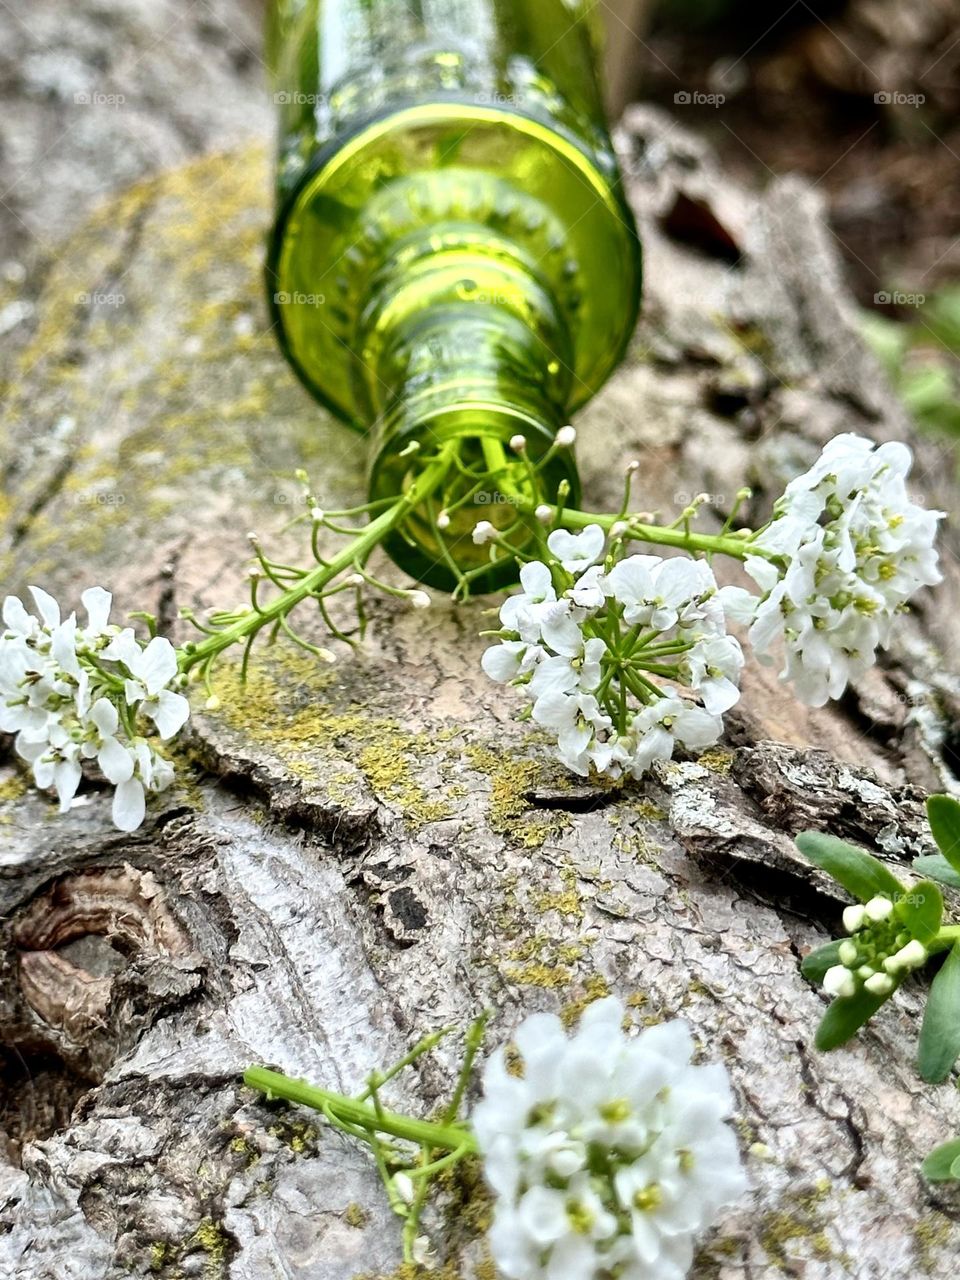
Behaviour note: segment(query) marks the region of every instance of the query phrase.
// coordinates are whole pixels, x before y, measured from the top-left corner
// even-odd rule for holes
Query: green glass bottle
[[[599,388],[625,352],[640,299],[640,255],[635,224],[623,197],[596,76],[596,20],[590,0],[273,0],[268,27],[268,52],[280,117],[276,220],[268,257],[268,287],[282,348],[302,380],[321,402],[358,430],[373,433],[370,491],[374,501],[403,493],[421,456],[442,442],[458,440],[467,476],[478,475],[477,460],[506,482],[497,492],[446,492],[410,515],[386,542],[393,557],[419,580],[447,588],[455,579],[450,567],[480,569],[488,555],[468,536],[480,517],[500,527],[517,523],[509,494],[530,491],[531,467],[505,474],[509,440],[524,435],[527,461],[551,453],[537,480],[549,498],[565,478],[578,501],[577,476],[568,452],[549,448],[558,429]],[[495,586],[496,572],[479,584]]]

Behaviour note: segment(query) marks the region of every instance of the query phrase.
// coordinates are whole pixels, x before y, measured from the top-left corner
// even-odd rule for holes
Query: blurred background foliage
[[[920,426],[960,439],[960,0],[657,0],[596,0],[608,27],[608,77],[613,111],[635,99],[658,104],[711,141],[727,167],[747,183],[762,186],[774,173],[801,172],[821,194],[853,294],[863,309],[863,330]]]

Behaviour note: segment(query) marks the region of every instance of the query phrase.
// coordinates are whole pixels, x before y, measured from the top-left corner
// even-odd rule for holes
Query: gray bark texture
[[[723,747],[625,788],[580,785],[551,763],[546,743],[513,720],[514,698],[479,674],[483,604],[455,608],[438,597],[426,615],[378,602],[366,643],[328,669],[283,645],[260,654],[243,689],[228,663],[217,678],[221,709],[206,713],[201,696],[178,760],[179,779],[133,837],[111,829],[109,790],[92,782],[66,817],[24,783],[8,745],[0,761],[0,1275],[26,1280],[118,1280],[123,1277],[338,1280],[413,1274],[400,1267],[399,1236],[368,1154],[297,1109],[266,1104],[238,1081],[252,1061],[349,1091],[428,1031],[495,1008],[494,1040],[535,1008],[576,1012],[606,991],[628,999],[637,1021],[688,1018],[704,1054],[729,1064],[753,1191],[703,1245],[695,1280],[955,1277],[960,1201],[920,1179],[922,1156],[960,1129],[957,1083],[924,1087],[914,1065],[924,986],[910,982],[848,1049],[823,1057],[811,1045],[825,999],[799,976],[802,954],[837,932],[842,897],[794,851],[796,832],[819,827],[868,846],[906,875],[913,855],[931,850],[921,808],[926,793],[954,786],[960,689],[954,640],[960,584],[951,529],[944,531],[946,583],[903,621],[892,653],[837,706],[803,710],[767,670],[751,666]],[[180,639],[179,605],[201,611],[242,602],[249,528],[284,557],[306,556],[301,535],[281,531],[299,501],[294,468],[306,467],[327,507],[361,499],[365,446],[305,397],[279,355],[261,297],[262,242],[270,219],[266,108],[244,75],[209,52],[255,41],[242,5],[35,5],[18,20],[3,9],[11,65],[67,74],[137,101],[141,119],[86,106],[86,150],[67,156],[54,135],[71,124],[72,103],[19,86],[35,138],[31,174],[47,139],[60,170],[27,202],[45,243],[25,231],[7,278],[13,314],[2,436],[1,576],[8,591],[37,581],[73,605],[90,582],[112,587],[120,610],[149,609]],[[624,166],[646,249],[647,300],[627,363],[578,422],[587,501],[600,510],[618,501],[622,465],[640,458],[638,505],[672,516],[693,494],[711,494],[704,523],[719,525],[742,484],[754,488],[752,517],[762,519],[779,487],[840,430],[910,439],[912,431],[860,340],[816,192],[787,177],[756,194],[731,184],[704,148],[664,115],[633,107],[619,130]],[[481,1232],[489,1208],[473,1175],[447,1185],[429,1224],[444,1276],[492,1280]],[[428,1115],[449,1091],[459,1057],[453,1040],[396,1085],[393,1106]],[[917,493],[932,505],[952,505],[952,467],[930,443],[918,442]],[[90,60],[121,13],[130,46],[146,50],[139,70]],[[153,159],[126,155],[143,127],[172,142]],[[90,214],[84,192],[105,192],[139,175]],[[5,178],[17,183],[16,159],[4,148]],[[157,7],[177,26],[165,38]]]

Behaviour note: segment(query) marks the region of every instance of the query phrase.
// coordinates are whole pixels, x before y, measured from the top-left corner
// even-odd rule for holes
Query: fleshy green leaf
[[[823,982],[823,975],[836,964],[840,964],[840,944],[843,938],[837,938],[837,942],[828,942],[810,953],[800,965],[800,973],[811,982],[819,984]]]
[[[855,996],[835,999],[828,1008],[817,1030],[815,1044],[818,1050],[827,1051],[838,1047],[850,1039],[877,1011],[888,997],[872,995],[865,991],[860,991]]]
[[[897,914],[907,927],[913,937],[929,948],[939,931],[943,916],[943,897],[940,889],[933,881],[924,880],[910,887],[899,900]]]
[[[904,894],[904,888],[885,865],[863,850],[825,833],[809,831],[796,836],[796,845],[809,860],[829,874],[855,897],[864,903],[874,896],[886,896],[895,900]]]
[[[948,1076],[960,1053],[960,944],[953,947],[931,986],[919,1041],[919,1071],[926,1082],[940,1082]]]
[[[945,859],[956,871],[960,872],[960,802],[948,795],[935,795],[928,798],[926,807],[929,822],[934,839]]]
[[[816,949],[803,959],[801,966],[801,971],[804,977],[816,984],[821,984],[828,969],[840,963],[839,956],[839,950],[842,940],[835,940]]]
[[[960,1138],[935,1148],[925,1160],[922,1165],[922,1173],[929,1182],[941,1182],[953,1180],[960,1180]]]
[[[915,859],[912,865],[915,871],[954,889],[960,889],[960,872],[953,867],[942,854],[921,856]]]

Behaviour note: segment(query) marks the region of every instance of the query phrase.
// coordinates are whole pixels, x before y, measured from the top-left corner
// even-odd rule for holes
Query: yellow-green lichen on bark
[[[936,1211],[930,1211],[918,1220],[913,1229],[913,1238],[916,1254],[916,1265],[925,1274],[931,1273],[939,1260],[943,1250],[950,1245],[951,1221],[947,1216]]]
[[[760,1225],[759,1240],[771,1263],[788,1273],[792,1273],[798,1262],[809,1257],[822,1261],[833,1259],[840,1265],[844,1261],[838,1256],[826,1230],[829,1223],[829,1212],[827,1205],[832,1189],[831,1182],[822,1179],[816,1186],[794,1190],[785,1197],[782,1206],[763,1215]]]
[[[416,774],[428,764],[449,775],[456,764],[448,745],[450,735],[434,735],[404,730],[393,720],[377,715],[355,702],[340,708],[334,703],[332,689],[337,674],[309,655],[285,645],[252,661],[246,683],[241,683],[238,665],[223,663],[215,672],[213,688],[220,704],[214,715],[250,741],[268,746],[292,774],[309,780],[318,773],[318,764],[342,761],[352,764],[378,799],[397,810],[412,829],[451,816],[451,799],[461,792],[455,783],[448,795],[433,796]],[[343,803],[355,796],[354,775],[342,769],[328,778],[327,787],[333,800]]]
[[[554,787],[569,785],[566,779],[553,767],[546,762],[483,746],[472,746],[467,749],[467,758],[472,767],[491,778],[491,793],[489,819],[492,830],[524,848],[538,848],[551,839],[556,839],[570,823],[570,815],[559,809],[535,810],[529,798],[530,794],[539,785],[549,784]]]

